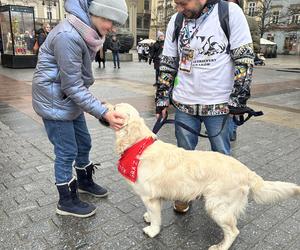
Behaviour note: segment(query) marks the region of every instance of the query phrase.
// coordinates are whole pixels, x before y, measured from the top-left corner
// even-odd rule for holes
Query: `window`
[[[158,13],[158,22],[162,22],[163,20],[163,12],[160,10]]]
[[[47,11],[47,18],[48,20],[52,20],[52,12],[51,11]]]
[[[248,15],[250,16],[254,16],[255,15],[256,7],[256,3],[254,2],[249,2],[248,5]]]
[[[150,0],[144,0],[144,10],[150,10]]]
[[[140,28],[141,30],[142,26],[142,16],[138,16],[137,19],[137,28]]]
[[[271,21],[271,23],[277,24],[279,21],[279,11],[273,11]]]
[[[291,23],[296,24],[300,24],[300,14],[294,14],[291,19]]]
[[[149,29],[150,27],[150,16],[145,16],[144,19],[144,29]]]

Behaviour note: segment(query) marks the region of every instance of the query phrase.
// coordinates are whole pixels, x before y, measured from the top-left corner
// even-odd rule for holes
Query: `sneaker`
[[[180,213],[186,213],[189,209],[189,204],[188,202],[176,201],[175,200],[173,207],[174,211]]]

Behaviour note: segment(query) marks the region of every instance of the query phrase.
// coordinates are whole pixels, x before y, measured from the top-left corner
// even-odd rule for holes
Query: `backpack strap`
[[[230,52],[230,33],[229,16],[229,5],[227,1],[220,0],[218,4],[218,10],[219,20],[221,27],[223,30],[225,34],[228,41],[228,45],[226,49],[226,53],[229,54]]]
[[[183,23],[184,19],[184,15],[180,12],[178,12],[175,20],[174,30],[172,40],[172,42],[177,41],[178,41],[178,39]]]

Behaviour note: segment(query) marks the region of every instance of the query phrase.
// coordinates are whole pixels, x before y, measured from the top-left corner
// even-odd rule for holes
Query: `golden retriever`
[[[239,233],[237,226],[237,220],[240,214],[243,213],[248,202],[248,197],[249,193],[257,203],[270,203],[283,200],[290,197],[300,195],[300,186],[290,183],[265,181],[254,172],[250,170],[243,164],[232,157],[215,152],[203,151],[188,151],[171,144],[165,143],[161,140],[157,140],[145,150],[141,156],[138,168],[138,176],[136,182],[127,181],[141,198],[146,207],[147,211],[144,215],[144,220],[151,224],[143,229],[144,233],[151,237],[155,237],[160,231],[161,223],[161,202],[164,200],[173,200],[190,201],[195,199],[200,196],[204,196],[206,211],[210,216],[222,229],[224,233],[224,239],[217,245],[211,246],[208,250],[224,250],[229,249]],[[136,109],[127,103],[114,105],[113,109],[123,114],[127,117],[124,127],[116,132],[116,143],[117,153],[121,155],[126,149],[142,139],[148,137],[156,138],[156,135],[148,128]]]

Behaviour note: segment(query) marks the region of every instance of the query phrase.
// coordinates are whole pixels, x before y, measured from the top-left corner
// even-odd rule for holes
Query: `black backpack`
[[[229,54],[230,52],[230,44],[229,40],[230,36],[229,15],[229,5],[227,1],[219,0],[209,0],[207,4],[214,4],[218,3],[218,11],[219,21],[228,41],[228,45],[226,49],[226,53]],[[173,43],[176,39],[178,42],[178,39],[182,26],[184,20],[184,16],[182,13],[178,13],[175,20],[175,26],[173,34],[172,41]]]

